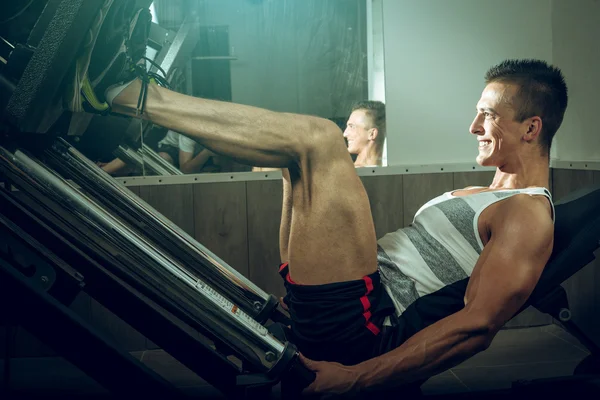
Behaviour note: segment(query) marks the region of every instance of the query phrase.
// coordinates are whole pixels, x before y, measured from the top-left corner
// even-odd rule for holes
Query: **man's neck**
[[[549,187],[549,157],[542,158],[533,158],[525,161],[521,160],[520,164],[513,166],[505,166],[497,168],[495,175],[490,188],[495,189],[514,189],[530,187]]]
[[[362,151],[358,154],[354,163],[355,167],[376,166],[382,166],[382,151],[373,146],[368,146]]]

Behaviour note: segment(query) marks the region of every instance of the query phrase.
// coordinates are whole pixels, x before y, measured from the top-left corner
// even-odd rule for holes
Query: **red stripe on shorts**
[[[367,322],[366,326],[374,335],[378,335],[380,332],[379,328],[371,322]]]
[[[362,302],[364,312],[363,315],[366,321],[366,327],[375,335],[379,335],[380,331],[378,327],[370,321],[372,315],[370,311],[371,304],[367,296],[374,290],[372,279],[368,276],[364,276],[363,279],[364,283],[365,281],[366,291],[365,295],[360,298],[361,304]]]

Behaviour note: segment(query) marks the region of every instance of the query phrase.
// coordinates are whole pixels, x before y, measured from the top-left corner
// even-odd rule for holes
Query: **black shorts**
[[[279,272],[283,279],[287,293],[284,300],[288,307],[292,322],[289,340],[296,345],[299,351],[310,359],[340,362],[345,365],[354,365],[380,354],[382,325],[385,317],[394,313],[393,303],[380,281],[379,271],[368,275],[359,280],[319,285],[304,285],[296,284],[289,275],[288,263],[280,264]]]

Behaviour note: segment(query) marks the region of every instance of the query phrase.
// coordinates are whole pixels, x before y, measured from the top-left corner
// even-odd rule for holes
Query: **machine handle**
[[[297,355],[291,363],[290,369],[282,381],[282,398],[287,400],[294,399],[305,399],[308,397],[302,395],[302,391],[310,385],[316,378],[316,373],[304,366]]]

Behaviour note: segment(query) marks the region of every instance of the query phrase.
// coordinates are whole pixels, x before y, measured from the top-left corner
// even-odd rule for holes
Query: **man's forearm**
[[[103,166],[102,169],[109,174],[114,174],[120,171],[126,167],[127,167],[127,164],[123,161],[118,158],[116,158],[111,161]]]
[[[181,172],[188,174],[196,172],[201,170],[202,168],[210,158],[212,154],[209,150],[204,149],[198,153],[195,157],[184,163],[180,167]]]
[[[366,361],[356,366],[359,372],[359,379],[357,383],[359,390],[382,389],[400,386],[409,383],[429,378],[458,364],[486,348],[494,334],[483,324],[474,323],[467,313],[461,311],[438,322],[417,333],[401,346],[383,355]]]

